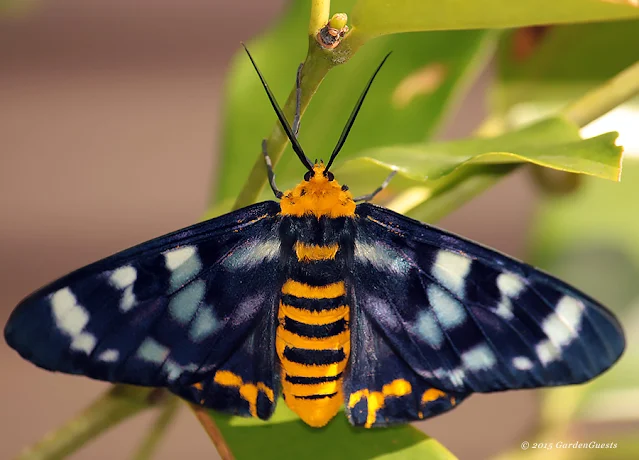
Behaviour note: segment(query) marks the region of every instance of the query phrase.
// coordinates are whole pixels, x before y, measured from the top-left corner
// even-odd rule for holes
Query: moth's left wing
[[[280,280],[278,219],[279,205],[272,201],[254,205],[147,242],[80,269],[42,288],[22,301],[12,314],[5,328],[5,340],[26,359],[48,370],[85,375],[96,379],[141,385],[167,387],[188,397],[183,389],[195,385],[213,382],[235,397],[231,411],[249,413],[255,398],[241,398],[242,385],[259,383],[277,394],[277,382],[274,345],[275,309]],[[190,399],[214,406],[221,404],[214,387],[205,395],[191,395]],[[272,403],[266,410],[256,411],[266,416],[272,408]]]
[[[614,316],[602,305],[569,285],[528,265],[464,239],[374,205],[362,204],[357,207],[357,223],[352,282],[357,309],[403,362],[426,382],[441,391],[467,393],[571,384],[584,382],[607,370],[622,354],[625,344],[622,329]],[[371,378],[365,375],[352,377],[360,380],[363,387]],[[362,356],[351,355],[354,362],[363,357],[367,350],[361,350]]]

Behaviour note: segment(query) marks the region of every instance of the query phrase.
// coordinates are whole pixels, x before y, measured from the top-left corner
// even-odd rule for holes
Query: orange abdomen
[[[279,308],[276,347],[281,366],[281,377],[283,394],[286,404],[309,425],[315,427],[323,426],[334,417],[343,403],[342,376],[350,355],[349,309],[344,281],[334,281],[330,283],[312,285],[310,280],[296,280],[294,275],[283,284]],[[312,246],[296,243],[295,250],[299,264],[307,264],[304,268],[307,273],[309,267],[320,261],[331,261],[335,259],[338,248],[337,244],[330,246]],[[326,270],[331,268],[330,263],[320,268]]]

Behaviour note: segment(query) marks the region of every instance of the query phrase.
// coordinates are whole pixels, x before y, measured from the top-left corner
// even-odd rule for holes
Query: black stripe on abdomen
[[[287,346],[284,350],[284,357],[289,361],[300,364],[316,366],[327,365],[339,363],[346,359],[346,356],[343,349],[328,349],[324,350],[304,349]]]
[[[318,377],[309,377],[291,376],[287,374],[285,377],[285,381],[298,385],[311,385],[336,381],[342,378],[342,372],[334,376]]]
[[[281,297],[281,304],[288,305],[301,309],[307,310],[313,312],[317,312],[335,309],[348,303],[345,296],[327,299],[318,299],[297,297],[289,294],[283,294]]]
[[[345,331],[348,323],[343,319],[331,323],[319,325],[312,325],[296,321],[288,317],[284,317],[284,329],[299,336],[313,338],[328,338],[339,334]]]

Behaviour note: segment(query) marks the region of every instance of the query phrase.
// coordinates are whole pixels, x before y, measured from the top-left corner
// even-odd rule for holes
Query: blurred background
[[[285,0],[181,0],[87,2],[82,0],[37,1],[0,18],[0,324],[4,324],[14,306],[29,292],[64,273],[123,248],[195,222],[201,217],[216,175],[224,76],[238,45],[267,28],[284,8]],[[76,414],[109,386],[95,381],[44,372],[23,360],[0,340],[0,458],[10,458]],[[485,459],[519,442],[535,425],[538,416],[536,392],[521,391],[489,396],[474,396],[454,411],[419,425],[461,458]],[[525,171],[519,171],[439,223],[442,227],[519,257],[524,257],[525,240],[538,194]],[[183,408],[160,448],[157,458],[215,458],[214,449],[190,411]],[[125,459],[136,447],[153,416],[150,412],[122,424],[71,458]],[[484,118],[486,86],[492,79],[490,68],[484,73],[446,123],[440,138],[450,139],[467,135]]]

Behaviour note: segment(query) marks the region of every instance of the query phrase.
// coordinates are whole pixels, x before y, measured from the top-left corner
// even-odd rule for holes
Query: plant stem
[[[309,33],[309,37],[314,38],[317,34],[329,21],[330,9],[330,0],[311,0],[311,8],[308,33]]]
[[[603,84],[592,90],[582,97],[570,104],[561,111],[562,115],[579,126],[582,127],[602,116],[614,108],[620,105],[639,93],[639,61],[638,61]]]
[[[203,407],[191,403],[190,406],[198,420],[201,424],[215,446],[221,459],[224,460],[234,460],[235,458],[232,453],[222,434],[214,420]]]
[[[167,395],[159,414],[149,432],[137,451],[132,458],[135,460],[146,460],[151,459],[170,424],[180,407],[181,402],[180,399],[172,395]]]
[[[152,396],[158,389],[117,385],[111,389],[74,418],[61,427],[46,436],[39,442],[24,451],[18,456],[18,460],[44,460],[61,459],[73,453],[90,440],[126,419],[153,405]]]

